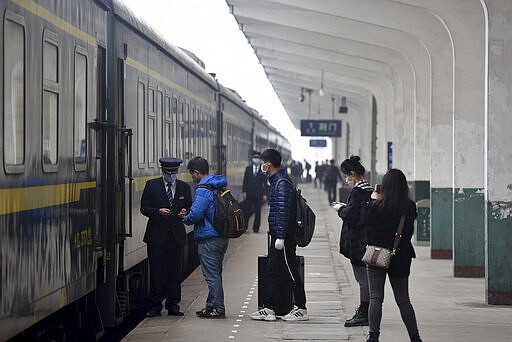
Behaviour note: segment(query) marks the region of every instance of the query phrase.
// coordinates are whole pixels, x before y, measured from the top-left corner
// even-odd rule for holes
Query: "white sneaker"
[[[305,321],[309,320],[307,309],[302,309],[296,306],[294,306],[294,308],[287,314],[281,318],[282,320],[289,321]]]
[[[255,320],[275,321],[276,319],[275,313],[274,310],[267,308],[263,308],[251,314],[250,315],[251,318]]]

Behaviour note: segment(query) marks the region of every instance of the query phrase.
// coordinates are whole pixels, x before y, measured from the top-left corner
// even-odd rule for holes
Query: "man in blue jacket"
[[[220,235],[213,226],[215,211],[215,203],[213,191],[203,187],[196,187],[192,204],[187,216],[185,211],[179,214],[183,217],[183,222],[188,225],[194,224],[194,239],[196,240],[199,259],[204,277],[207,283],[209,291],[205,307],[195,314],[201,318],[225,318],[225,314],[224,295],[222,283],[222,271],[223,259],[228,246],[228,239]],[[187,168],[193,179],[199,185],[208,185],[220,189],[225,188],[227,184],[226,178],[222,175],[210,175],[208,161],[201,157],[196,157],[189,161]]]
[[[291,286],[293,291],[295,304],[289,313],[280,318],[289,321],[303,321],[308,320],[304,284],[299,275],[298,267],[296,259],[296,241],[290,223],[291,208],[294,192],[290,178],[281,168],[281,155],[277,150],[267,149],[261,155],[261,171],[269,177],[270,187],[269,214],[268,218],[269,232],[271,237],[268,256],[268,294],[263,308],[251,314],[251,318],[257,320],[276,321],[275,310],[279,302],[280,289]],[[282,181],[279,179],[287,179]]]

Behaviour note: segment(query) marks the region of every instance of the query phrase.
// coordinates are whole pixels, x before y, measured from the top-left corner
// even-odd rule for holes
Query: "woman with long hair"
[[[360,304],[353,317],[345,321],[345,327],[360,326],[368,326],[369,289],[365,264],[360,260],[364,254],[366,243],[366,235],[365,228],[362,221],[362,209],[370,199],[372,188],[364,179],[365,169],[361,163],[359,156],[351,156],[350,158],[343,161],[340,166],[341,171],[345,176],[347,181],[354,184],[347,201],[346,205],[337,204],[333,205],[339,216],[343,221],[340,239],[340,253],[350,259],[355,278],[359,285],[360,295]]]
[[[391,259],[389,270],[368,265],[367,271],[370,293],[369,318],[369,334],[366,342],[379,342],[380,325],[382,314],[382,305],[384,297],[384,288],[387,273],[390,280],[396,302],[399,308],[402,319],[407,329],[411,342],[421,342],[414,310],[409,297],[408,280],[410,272],[411,260],[416,256],[411,241],[414,229],[414,221],[417,215],[415,203],[409,197],[409,190],[405,175],[399,169],[391,169],[384,175],[380,187],[371,195],[372,201],[368,209],[367,216],[365,222],[367,229],[367,244],[383,247],[392,250],[395,237],[402,217],[405,217],[402,234],[395,254]]]

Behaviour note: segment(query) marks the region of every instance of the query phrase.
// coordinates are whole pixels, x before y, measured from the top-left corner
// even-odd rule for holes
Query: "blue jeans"
[[[222,283],[222,275],[223,259],[228,246],[228,239],[221,237],[215,237],[197,241],[198,254],[203,274],[208,286],[209,292],[206,302],[206,309],[215,309],[220,313],[225,313],[224,299],[224,295]]]

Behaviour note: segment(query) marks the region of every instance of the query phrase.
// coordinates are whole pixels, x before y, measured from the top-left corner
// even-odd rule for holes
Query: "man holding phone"
[[[182,160],[175,158],[160,158],[163,176],[147,181],[141,199],[141,213],[149,218],[143,241],[147,244],[147,250],[150,272],[150,290],[147,317],[161,316],[162,302],[166,298],[165,306],[169,315],[182,316],[179,305],[181,298],[181,278],[183,254],[183,248],[186,242],[186,233],[182,219],[179,215],[180,211],[189,212],[192,201],[190,186],[176,177]]]

